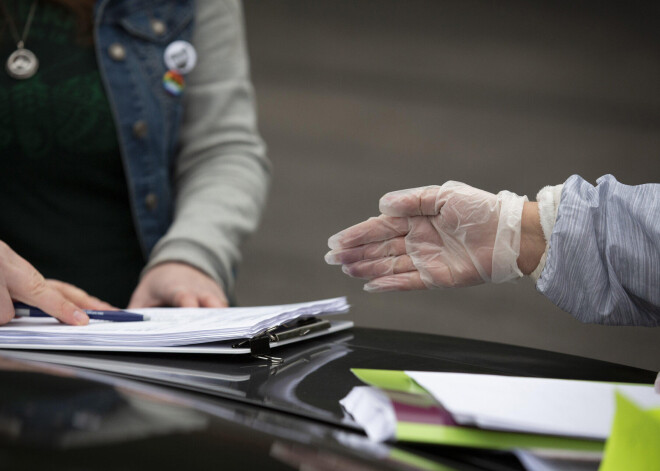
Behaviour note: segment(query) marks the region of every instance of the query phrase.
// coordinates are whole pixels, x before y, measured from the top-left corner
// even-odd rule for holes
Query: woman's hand
[[[450,181],[441,186],[433,186],[387,193],[380,201],[381,216],[362,222],[331,237],[328,244],[332,250],[326,256],[326,262],[341,265],[344,272],[352,276],[370,280],[365,286],[366,291],[384,291],[469,286],[486,282],[503,282],[523,276],[518,264],[521,239],[521,224],[526,198],[505,191],[495,195],[458,182]],[[525,267],[534,263],[525,256]]]
[[[140,281],[131,298],[128,309],[134,308],[166,306],[177,307],[228,307],[227,299],[221,286],[206,274],[187,264],[176,262],[168,262],[157,265],[148,271]]]
[[[82,309],[114,309],[111,305],[91,296],[84,291],[70,284],[54,280],[47,280],[28,262],[11,249],[6,243],[0,241],[0,324],[4,324],[10,321],[15,315],[12,301],[19,301],[39,308],[64,323],[74,325],[88,325],[89,319]]]

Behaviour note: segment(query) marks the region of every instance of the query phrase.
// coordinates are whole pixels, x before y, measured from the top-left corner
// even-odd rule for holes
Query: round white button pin
[[[186,74],[195,68],[197,57],[196,50],[189,42],[181,40],[173,42],[166,47],[164,54],[164,60],[168,69],[176,70],[178,72],[182,74]]]

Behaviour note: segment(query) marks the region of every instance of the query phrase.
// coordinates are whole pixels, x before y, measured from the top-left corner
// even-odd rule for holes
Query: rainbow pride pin
[[[163,77],[163,86],[168,93],[174,96],[179,96],[183,91],[185,87],[185,82],[183,76],[179,73],[173,70],[168,70]]]

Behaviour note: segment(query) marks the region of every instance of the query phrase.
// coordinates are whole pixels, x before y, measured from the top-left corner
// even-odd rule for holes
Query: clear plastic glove
[[[517,264],[520,248],[522,210],[527,198],[504,190],[495,195],[459,182],[450,181],[441,186],[432,186],[391,192],[381,198],[379,206],[382,215],[351,227],[331,237],[328,242],[331,251],[324,257],[329,264],[341,264],[344,272],[351,276],[369,280],[364,289],[371,292],[381,291],[470,286],[486,282],[503,283],[523,276]]]

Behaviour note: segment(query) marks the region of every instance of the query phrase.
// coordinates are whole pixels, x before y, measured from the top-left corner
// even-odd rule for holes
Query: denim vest
[[[115,121],[137,235],[146,258],[171,224],[173,208],[172,167],[177,150],[177,137],[182,114],[182,96],[172,96],[163,88],[163,77],[167,70],[163,57],[166,46],[176,40],[190,41],[193,27],[194,9],[193,0],[98,0],[95,7],[95,39],[98,64]]]

